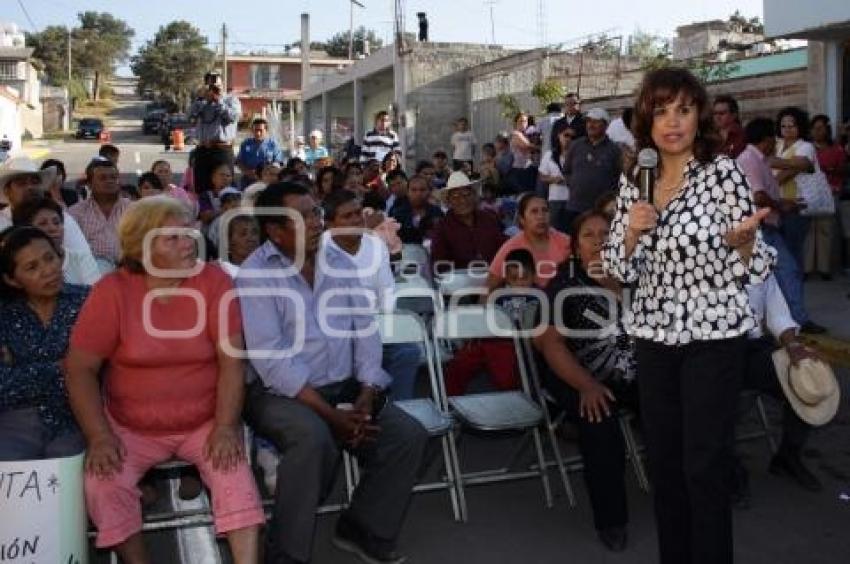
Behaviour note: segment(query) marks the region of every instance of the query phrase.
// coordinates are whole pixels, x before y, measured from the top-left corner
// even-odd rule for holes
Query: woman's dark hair
[[[527,117],[527,118],[531,119],[529,114],[521,111],[515,114],[515,115],[512,123],[514,127],[516,127],[517,121],[523,116]],[[529,124],[530,126],[530,122],[529,120]]]
[[[756,145],[761,142],[766,138],[776,136],[776,128],[773,120],[763,117],[759,117],[751,120],[747,123],[744,129],[745,133],[745,139],[748,144]]]
[[[789,106],[780,110],[776,118],[776,130],[779,137],[781,137],[781,122],[783,118],[789,116],[793,118],[798,131],[798,138],[808,141],[810,140],[809,122],[808,113],[799,107]]]
[[[344,181],[341,171],[337,168],[333,166],[327,166],[320,169],[316,175],[316,179],[315,183],[317,192],[320,198],[323,198],[327,195],[321,193],[323,183],[325,176],[329,174],[333,176],[333,179],[331,191],[332,191],[342,188]]]
[[[612,219],[600,209],[591,209],[578,216],[573,222],[571,226],[571,244],[572,256],[577,261],[581,260],[578,255],[579,251],[579,234],[584,224],[591,219],[596,218],[600,218],[610,225]]]
[[[400,170],[400,160],[395,152],[391,151],[384,156],[381,162],[381,169],[385,171],[390,159],[395,158],[397,167],[395,170]]]
[[[561,162],[562,152],[559,137],[564,130],[572,129],[571,126],[564,121],[559,121],[554,126],[551,133],[551,157],[553,161],[563,173]],[[572,135],[575,135],[574,130]]]
[[[31,226],[34,218],[37,213],[44,209],[49,210],[57,214],[62,222],[64,222],[62,207],[54,201],[51,197],[45,195],[39,197],[27,199],[15,208],[12,212],[13,225],[18,226]]]
[[[810,131],[814,126],[815,124],[822,121],[826,129],[826,133],[827,137],[826,140],[828,145],[832,146],[834,143],[830,118],[824,114],[818,114],[811,118],[810,125]]]
[[[432,162],[427,160],[421,160],[416,163],[415,172],[416,174],[420,174],[424,169],[429,168],[433,168],[434,166]]]
[[[157,175],[152,172],[146,172],[141,175],[138,180],[138,185],[139,189],[145,182],[151,186],[155,189],[161,191],[165,191],[161,181]]]
[[[7,284],[5,280],[6,276],[13,277],[16,266],[15,260],[19,251],[34,241],[39,240],[45,240],[60,258],[62,256],[62,252],[45,232],[33,226],[14,226],[6,229],[0,233],[0,299],[5,300],[17,298],[23,295],[22,291]]]
[[[698,117],[697,131],[693,147],[694,156],[702,165],[711,162],[717,154],[721,142],[713,124],[712,111],[705,88],[693,74],[686,68],[670,67],[655,70],[645,75],[638,93],[634,110],[634,119],[631,128],[636,140],[636,152],[646,148],[658,149],[651,137],[655,109],[670,103],[680,94],[696,106]]]
[[[534,192],[526,192],[519,197],[517,204],[517,212],[516,216],[517,220],[517,224],[521,229],[523,226],[521,220],[530,204],[535,199],[539,199],[548,204],[547,200],[541,195]]]
[[[61,177],[63,184],[67,179],[67,175],[65,166],[63,162],[57,159],[47,159],[40,165],[40,170],[44,170],[50,167],[56,167],[57,175]]]
[[[627,129],[630,130],[632,126],[634,113],[634,107],[628,107],[623,110],[621,117],[622,120]]]

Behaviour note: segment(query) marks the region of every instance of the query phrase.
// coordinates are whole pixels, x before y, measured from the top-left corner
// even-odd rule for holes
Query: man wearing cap
[[[750,306],[759,324],[748,333],[747,352],[747,369],[744,376],[743,388],[766,394],[783,403],[782,439],[778,450],[772,459],[769,468],[771,473],[787,476],[809,491],[819,491],[822,487],[820,481],[802,462],[801,453],[813,423],[823,423],[812,419],[784,390],[780,380],[788,378],[787,366],[780,375],[774,355],[778,354],[795,367],[799,367],[804,359],[818,360],[815,353],[798,340],[799,326],[792,317],[785,299],[773,274],[762,283],[746,286]],[[738,506],[747,506],[749,499],[749,491],[746,469],[737,461],[733,496]]]
[[[267,136],[268,128],[268,123],[264,118],[253,119],[252,126],[253,137],[244,139],[240,145],[236,161],[238,167],[242,175],[240,187],[244,188],[258,180],[255,172],[260,165],[276,162],[283,162],[283,155],[282,151],[274,139]]]
[[[316,129],[311,132],[309,136],[309,143],[305,150],[305,155],[304,160],[308,166],[313,167],[316,162],[329,156],[328,152],[325,146],[322,145],[323,135],[321,130]]]
[[[221,82],[217,78],[201,90],[198,97],[190,107],[189,119],[195,121],[197,126],[198,144],[195,150],[194,180],[196,193],[200,193],[211,189],[211,176],[214,169],[223,162],[232,165],[234,160],[233,145],[236,137],[238,122],[241,115],[241,105],[236,97],[229,93],[223,97]]]
[[[600,198],[616,190],[622,169],[621,151],[617,145],[608,138],[606,131],[609,120],[608,112],[600,108],[593,108],[588,112],[585,120],[586,136],[575,139],[572,143],[565,159],[563,169],[565,184],[570,187],[570,196],[565,205],[565,223],[568,229],[574,219],[586,211],[592,209]]]
[[[481,266],[489,265],[506,239],[499,220],[494,213],[479,209],[474,185],[463,172],[457,171],[451,174],[445,188],[440,191],[448,206],[448,212],[434,231],[431,249],[431,256],[434,272],[439,273],[455,268],[467,268],[477,263]]]

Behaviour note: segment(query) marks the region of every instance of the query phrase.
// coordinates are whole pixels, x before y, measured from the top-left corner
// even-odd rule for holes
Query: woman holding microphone
[[[765,278],[774,262],[773,250],[763,242],[757,226],[769,209],[756,211],[747,182],[733,160],[716,154],[720,142],[714,131],[706,90],[688,70],[669,68],[650,72],[644,79],[636,103],[633,128],[639,150],[652,147],[660,156],[656,185],[648,203],[631,177],[622,176],[617,211],[603,255],[607,269],[623,282],[636,285],[625,319],[626,331],[636,339],[637,381],[649,463],[654,485],[654,498],[661,564],[716,564],[733,562],[732,522],[728,490],[736,403],[745,357],[745,334],[755,325],[744,286]]]

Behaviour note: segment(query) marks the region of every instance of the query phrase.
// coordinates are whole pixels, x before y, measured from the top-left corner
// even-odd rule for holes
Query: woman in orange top
[[[219,308],[233,287],[229,277],[216,265],[196,262],[195,241],[187,233],[190,219],[183,203],[166,196],[156,196],[133,203],[118,225],[123,267],[103,278],[92,291],[81,312],[72,335],[68,358],[67,385],[71,406],[88,443],[86,462],[85,493],[90,516],[98,530],[97,547],[112,547],[126,563],[148,562],[141,535],[142,520],[137,483],[149,468],[175,457],[195,465],[211,493],[216,532],[227,535],[236,563],[257,562],[258,529],[264,518],[254,479],[244,454],[240,421],[244,381],[241,361],[228,352],[242,347],[240,314],[235,300]],[[102,368],[104,387],[102,396],[99,377]]]

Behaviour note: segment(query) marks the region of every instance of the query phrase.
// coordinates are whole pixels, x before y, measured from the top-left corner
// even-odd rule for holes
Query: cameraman
[[[195,121],[197,125],[198,144],[195,154],[194,176],[196,193],[201,193],[211,188],[211,173],[219,164],[226,163],[232,167],[234,159],[233,146],[236,135],[238,122],[241,112],[241,106],[237,98],[231,95],[222,96],[221,83],[217,75],[208,74],[205,78],[206,85],[190,108],[189,119]]]

